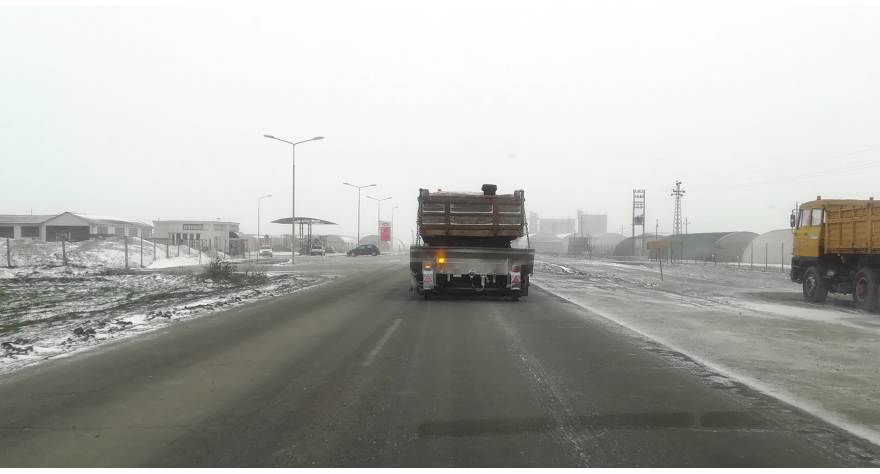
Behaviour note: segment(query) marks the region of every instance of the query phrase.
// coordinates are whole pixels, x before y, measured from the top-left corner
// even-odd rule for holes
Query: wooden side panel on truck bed
[[[459,241],[467,241],[467,245],[496,246],[509,247],[511,240],[524,236],[525,216],[523,191],[519,190],[507,195],[491,195],[443,192],[431,193],[425,189],[420,189],[418,217],[419,233],[429,245],[449,245]]]
[[[873,201],[852,201],[839,203],[829,202],[825,203],[825,253],[851,253],[880,254],[880,206],[873,204]]]

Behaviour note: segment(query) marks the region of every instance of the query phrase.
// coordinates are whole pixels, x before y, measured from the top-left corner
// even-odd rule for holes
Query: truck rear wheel
[[[803,293],[806,300],[811,303],[821,303],[826,300],[828,292],[828,286],[821,274],[816,266],[810,266],[804,274],[803,283]]]
[[[855,306],[859,309],[870,311],[876,311],[878,308],[878,287],[877,274],[872,268],[862,267],[856,274],[853,281],[853,301]]]
[[[431,300],[433,295],[433,291],[431,290],[426,290],[422,293],[424,293],[424,299],[427,300]]]
[[[511,296],[511,300],[514,302],[518,302],[520,298],[520,296],[519,292],[514,292]]]

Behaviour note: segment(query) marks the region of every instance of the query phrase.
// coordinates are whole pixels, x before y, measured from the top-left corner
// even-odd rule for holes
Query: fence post
[[[769,242],[765,243],[765,271],[769,270],[769,257]]]
[[[11,253],[10,249],[11,245],[10,240],[7,236],[6,240],[7,260],[7,264],[8,268],[12,268],[11,261]]]
[[[124,236],[124,244],[125,262],[125,266],[126,270],[129,270],[129,265],[128,244],[128,236]]]
[[[153,244],[153,249],[151,265],[156,259],[156,243],[154,239]],[[154,238],[155,240],[155,237]]]
[[[165,244],[166,248],[166,259],[170,259],[169,246],[169,244],[167,243]]]
[[[753,268],[754,259],[753,258],[754,254],[753,249],[753,243],[754,242],[750,243],[750,270],[754,269]]]
[[[781,246],[781,263],[782,271],[783,275],[785,273],[784,268],[785,264],[784,245],[784,243],[782,243]]]
[[[62,237],[61,241],[62,241],[63,264],[65,266],[67,266],[66,251],[66,247],[64,238]]]
[[[143,269],[143,238],[142,236],[138,239],[140,239],[140,265]],[[143,229],[141,232],[141,236],[143,231]]]

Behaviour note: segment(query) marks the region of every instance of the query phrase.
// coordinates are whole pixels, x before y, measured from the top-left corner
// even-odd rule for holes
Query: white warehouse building
[[[246,251],[250,237],[240,232],[239,228],[240,224],[235,222],[176,220],[163,221],[155,220],[153,236],[157,239],[165,239],[170,245],[186,245],[204,250],[220,250],[235,255],[241,255]]]
[[[59,215],[0,215],[0,238],[25,239],[52,241],[66,240],[71,241],[79,241],[108,236],[151,237],[152,226],[137,220],[117,217],[66,212]]]

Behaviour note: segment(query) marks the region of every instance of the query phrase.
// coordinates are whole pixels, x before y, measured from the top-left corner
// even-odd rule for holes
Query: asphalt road
[[[780,466],[807,467],[879,465],[880,449],[783,403],[718,376],[682,356],[537,288],[517,303],[494,297],[459,297],[424,301],[407,292],[409,278],[403,256],[333,261],[346,277],[310,290],[189,321],[147,335],[13,373],[0,379],[0,467],[27,466],[390,466],[548,466]]]

